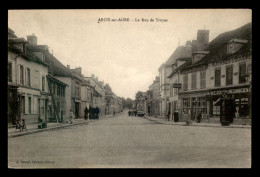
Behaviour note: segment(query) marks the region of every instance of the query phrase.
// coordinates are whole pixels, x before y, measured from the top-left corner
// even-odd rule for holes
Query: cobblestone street
[[[121,114],[90,122],[87,124],[72,126],[57,130],[53,130],[12,138],[8,138],[8,159],[9,167],[22,168],[199,168],[251,168],[251,129],[235,128],[221,128],[186,126],[182,126],[161,124],[139,117],[129,117],[126,111]]]

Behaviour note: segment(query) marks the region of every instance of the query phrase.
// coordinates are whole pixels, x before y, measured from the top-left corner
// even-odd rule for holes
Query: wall
[[[68,85],[66,88],[65,92],[66,108],[65,107],[66,112],[63,117],[65,117],[62,119],[67,120],[69,119],[69,115],[72,104],[71,93],[72,91],[71,90],[72,86],[71,88],[72,82],[71,77],[67,77],[55,76],[55,78],[56,78],[62,82]]]

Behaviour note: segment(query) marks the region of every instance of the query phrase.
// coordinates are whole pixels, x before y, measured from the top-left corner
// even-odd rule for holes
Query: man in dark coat
[[[88,113],[89,111],[87,107],[86,106],[84,113],[85,113],[84,117],[87,121],[88,117]]]

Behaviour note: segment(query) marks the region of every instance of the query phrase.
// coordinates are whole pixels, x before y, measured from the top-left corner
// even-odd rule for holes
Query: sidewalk
[[[26,125],[27,131],[25,130],[21,131],[15,128],[16,127],[8,128],[8,138],[12,138],[14,137],[26,135],[34,133],[38,133],[39,132],[62,128],[72,126],[84,124],[88,124],[90,122],[96,121],[100,119],[108,118],[110,118],[115,117],[112,115],[103,115],[99,117],[99,119],[90,119],[86,120],[83,118],[78,119],[74,119],[72,124],[68,123],[47,123],[47,128],[39,129],[38,130],[38,125],[41,123],[37,124],[30,124]],[[122,112],[115,114],[115,116],[122,114],[120,113]]]
[[[78,119],[74,119],[72,124],[68,123],[47,123],[47,128],[39,129],[38,130],[38,125],[40,124],[30,124],[26,125],[27,131],[25,130],[21,131],[15,128],[16,127],[10,128],[8,128],[8,138],[12,138],[14,137],[26,135],[34,133],[56,129],[58,129],[71,126],[79,125],[84,124],[88,124],[88,122],[90,122],[98,120],[98,119],[90,119],[86,120],[82,118]],[[106,117],[107,116],[103,116],[99,118],[100,119],[102,119]]]
[[[186,122],[175,122],[172,120],[169,121],[165,119],[152,117],[153,116],[146,116],[145,114],[144,118],[146,118],[157,123],[164,124],[174,125],[185,126],[189,126],[206,127],[212,127],[229,128],[246,128],[251,129],[251,125],[232,125],[232,124],[229,126],[223,126],[219,123],[220,124],[214,123],[209,123],[201,122],[203,123],[192,122],[192,124],[188,125],[186,125]]]

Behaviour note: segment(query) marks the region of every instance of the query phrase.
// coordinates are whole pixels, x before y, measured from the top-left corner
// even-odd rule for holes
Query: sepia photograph
[[[252,132],[251,128],[252,102],[252,9],[239,9],[36,9],[8,9],[8,93],[7,106],[8,118],[7,157],[9,169],[65,169],[134,168],[252,168]]]

